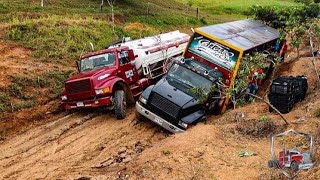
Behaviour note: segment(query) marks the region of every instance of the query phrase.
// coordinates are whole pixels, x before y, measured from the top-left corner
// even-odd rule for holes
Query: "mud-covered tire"
[[[297,172],[299,170],[299,166],[297,162],[295,161],[294,160],[291,164],[291,169],[293,172]]]
[[[274,166],[274,161],[273,160],[269,160],[268,162],[268,166],[269,168],[273,168]]]
[[[114,111],[117,119],[124,119],[126,115],[126,105],[127,107],[126,103],[125,92],[122,90],[117,90],[116,92],[115,90],[114,97]]]

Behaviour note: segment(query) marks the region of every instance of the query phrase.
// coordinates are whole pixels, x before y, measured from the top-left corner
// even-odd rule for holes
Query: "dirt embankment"
[[[148,121],[137,123],[135,119],[134,108],[130,108],[127,118],[123,120],[116,120],[112,114],[103,111],[93,112],[88,111],[75,113],[70,115],[60,114],[49,119],[43,119],[40,125],[31,126],[28,130],[8,137],[0,142],[0,179],[284,179],[277,170],[268,170],[267,163],[270,157],[268,132],[258,131],[265,133],[258,137],[241,133],[238,129],[239,121],[255,121],[262,115],[267,115],[270,121],[277,127],[273,132],[281,132],[286,129],[293,128],[297,130],[313,134],[316,138],[316,155],[320,154],[317,147],[320,127],[319,119],[314,116],[314,111],[320,107],[320,93],[314,89],[316,79],[310,58],[302,58],[284,65],[280,69],[279,75],[307,75],[309,79],[309,91],[306,99],[296,105],[291,113],[285,115],[291,124],[286,127],[279,116],[268,112],[268,106],[258,101],[252,104],[228,112],[220,117],[212,117],[206,124],[202,123],[189,130],[185,133],[172,135]],[[315,179],[319,177],[320,168],[317,161],[313,170],[303,171],[298,174],[298,179]],[[245,157],[239,157],[241,151],[255,152],[257,156]]]
[[[68,66],[66,67],[61,63],[55,63],[55,62],[39,60],[32,57],[32,51],[16,44],[12,42],[2,42],[0,33],[0,140],[30,125],[36,121],[48,118],[53,116],[51,113],[56,111],[58,106],[59,101],[54,101],[51,95],[55,90],[50,83],[53,83],[50,79],[54,78],[58,79],[60,76],[59,72],[72,69]],[[53,74],[53,72],[58,72],[57,74]]]
[[[76,113],[52,120],[46,124],[31,129],[23,134],[19,134],[9,140],[1,143],[0,154],[0,179],[53,179],[61,177],[76,177],[79,173],[84,174],[96,174],[109,174],[106,172],[117,172],[123,168],[126,163],[134,160],[144,152],[144,150],[151,147],[156,143],[167,137],[168,133],[148,122],[136,124],[134,120],[134,111],[130,110],[128,117],[122,121],[118,121],[109,114],[89,113]]]

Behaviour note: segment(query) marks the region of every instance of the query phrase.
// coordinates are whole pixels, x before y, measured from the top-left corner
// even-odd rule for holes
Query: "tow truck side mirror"
[[[129,50],[128,53],[128,57],[130,61],[134,61],[136,57],[135,56],[133,52],[133,50]]]
[[[78,72],[80,72],[80,66],[78,61],[76,61],[76,64]]]

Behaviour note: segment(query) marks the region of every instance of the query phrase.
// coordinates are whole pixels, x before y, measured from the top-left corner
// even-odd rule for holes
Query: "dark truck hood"
[[[113,67],[102,67],[104,68],[99,68],[89,71],[84,72],[80,72],[80,73],[75,75],[68,79],[68,81],[72,81],[80,79],[88,78],[101,75],[103,74],[101,73],[106,74],[112,74],[114,72],[115,68]]]
[[[193,106],[197,104],[197,100],[194,97],[187,93],[182,91],[176,87],[172,85],[172,82],[167,81],[167,77],[164,77],[156,84],[152,90],[154,92],[166,98],[172,102],[179,106],[183,109]]]

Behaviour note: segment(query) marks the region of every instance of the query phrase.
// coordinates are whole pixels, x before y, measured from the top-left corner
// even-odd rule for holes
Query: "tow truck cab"
[[[111,96],[116,88],[122,88],[126,91],[127,85],[131,86],[139,82],[139,76],[134,64],[135,57],[132,50],[127,47],[122,47],[120,48],[112,48],[90,53],[81,57],[77,65],[79,73],[66,81],[64,90],[61,97],[63,106],[67,109],[104,106],[111,104]],[[140,82],[141,87],[132,93],[136,93],[149,84],[146,82]]]

